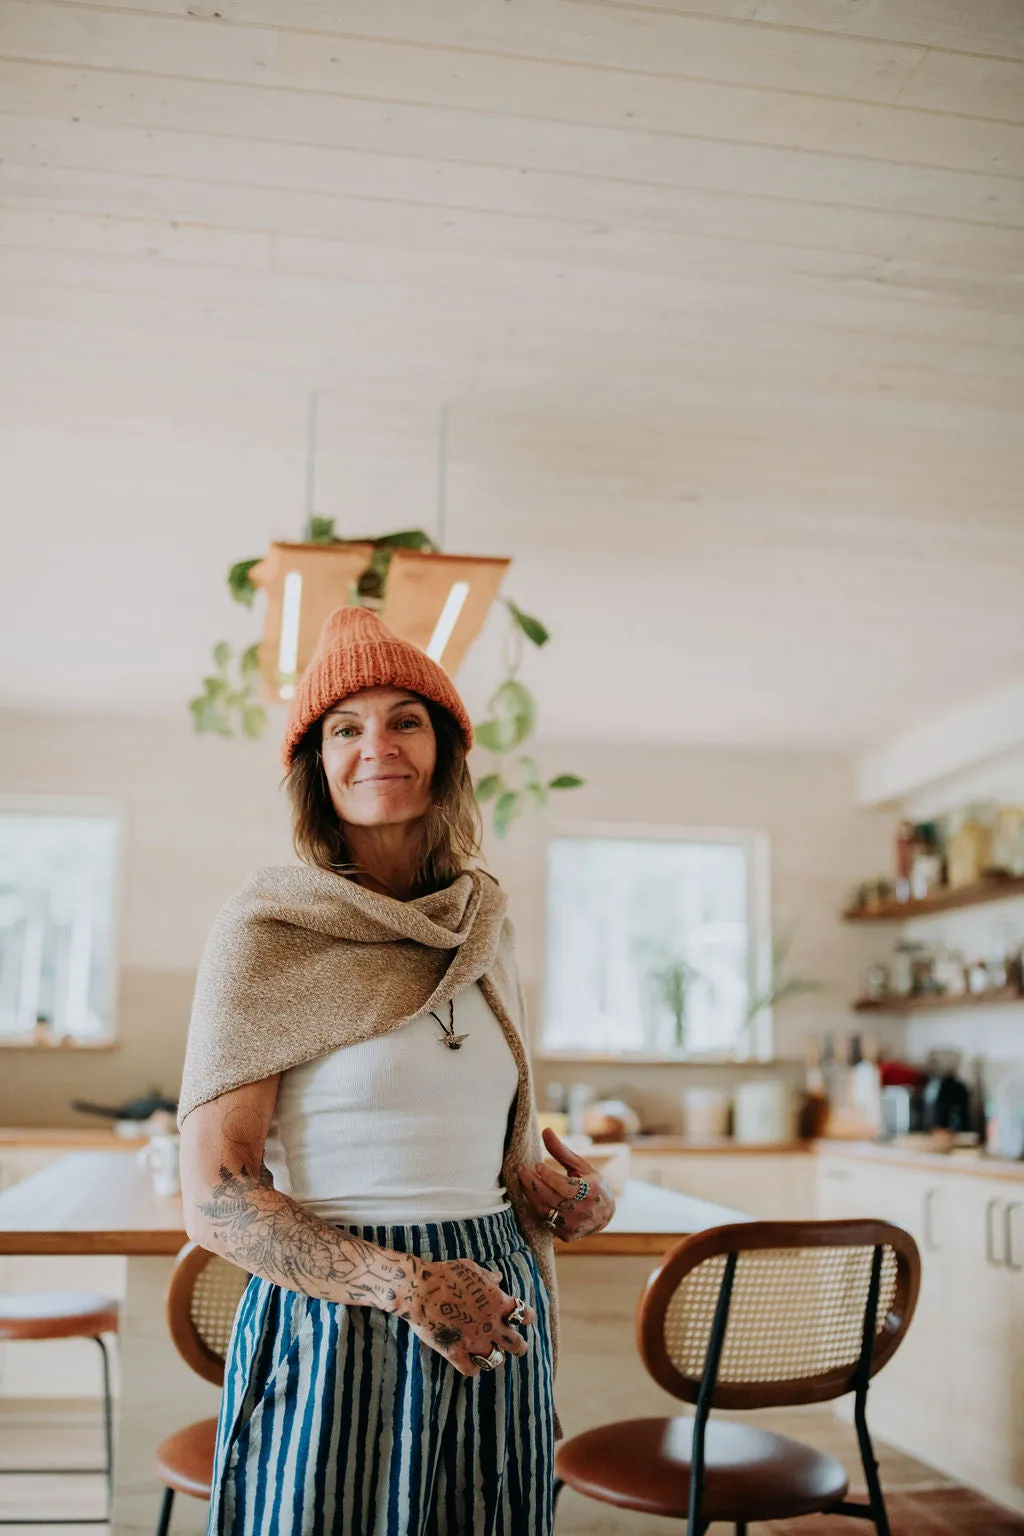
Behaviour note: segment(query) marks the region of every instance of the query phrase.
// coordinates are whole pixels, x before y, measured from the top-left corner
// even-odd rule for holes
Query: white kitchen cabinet
[[[688,1152],[684,1150],[652,1152],[632,1148],[632,1177],[738,1210],[760,1219],[796,1219],[815,1215],[815,1158],[805,1153]]]
[[[0,1397],[8,1399],[96,1399],[103,1389],[99,1348],[88,1339],[65,1339],[52,1341],[0,1342]],[[120,1298],[124,1295],[124,1259],[119,1256],[6,1256],[0,1257],[0,1290],[7,1293],[59,1290],[87,1291]],[[6,1147],[0,1153],[0,1189],[7,1188],[56,1161],[68,1151],[63,1145]],[[116,1348],[110,1351],[113,1379],[116,1391],[117,1365]]]
[[[921,1251],[922,1277],[918,1308],[901,1348],[872,1384],[868,1409],[869,1425],[877,1436],[1024,1514],[1024,1183],[942,1169],[921,1169],[827,1154],[819,1159],[819,1207],[822,1217],[878,1216],[893,1222],[913,1234]]]
[[[847,1159],[822,1157],[819,1188],[819,1211],[822,1218],[876,1217],[891,1222],[912,1234],[921,1252],[921,1286],[914,1320],[896,1356],[872,1384],[869,1399],[869,1420],[874,1434],[939,1466],[945,1463],[953,1430],[948,1411],[951,1377],[947,1341],[952,1291],[950,1261],[955,1242],[949,1184],[944,1175]]]

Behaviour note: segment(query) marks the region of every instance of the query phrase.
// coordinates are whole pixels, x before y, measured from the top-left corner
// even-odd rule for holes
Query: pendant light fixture
[[[250,569],[249,580],[268,594],[264,631],[258,654],[264,692],[270,701],[288,700],[312,656],[324,621],[336,607],[352,604],[374,607],[395,634],[416,645],[453,676],[483,626],[510,562],[509,558],[446,554],[440,549],[388,548],[386,538],[295,543],[273,542],[266,557]],[[437,546],[445,542],[447,506],[448,406],[441,409],[438,442]],[[307,529],[315,527],[315,461],[319,391],[312,391],[308,403],[306,495]],[[360,594],[360,584],[383,548],[387,551],[383,596]]]

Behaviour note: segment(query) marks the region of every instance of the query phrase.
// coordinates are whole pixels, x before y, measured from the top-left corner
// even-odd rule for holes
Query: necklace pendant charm
[[[442,1037],[439,1037],[448,1048],[453,1050],[457,1050],[461,1049],[462,1042],[468,1037],[465,1035],[450,1035],[446,1034]]]

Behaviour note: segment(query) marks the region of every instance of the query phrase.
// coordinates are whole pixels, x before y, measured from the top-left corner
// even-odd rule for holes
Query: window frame
[[[552,1049],[543,1044],[548,1004],[549,954],[549,923],[548,919],[550,843],[571,838],[590,840],[668,841],[691,843],[727,843],[744,847],[748,859],[747,920],[750,939],[748,953],[748,981],[752,998],[762,994],[770,984],[772,965],[771,853],[769,834],[755,830],[719,827],[615,822],[556,822],[549,826],[544,847],[544,898],[542,990],[533,1054],[538,1061],[561,1062],[674,1065],[679,1067],[772,1061],[774,1031],[772,1007],[762,1008],[752,1021],[747,1040],[731,1050],[690,1056],[622,1050],[618,1052]]]
[[[38,1050],[58,1054],[71,1050],[112,1050],[120,1046],[122,914],[125,885],[127,850],[127,810],[122,802],[101,796],[4,792],[0,794],[0,818],[8,814],[106,818],[114,823],[114,853],[110,921],[110,946],[109,951],[111,1008],[107,1029],[102,1035],[81,1037],[69,1035],[44,1044],[26,1035],[9,1035],[0,1030],[0,1050]]]

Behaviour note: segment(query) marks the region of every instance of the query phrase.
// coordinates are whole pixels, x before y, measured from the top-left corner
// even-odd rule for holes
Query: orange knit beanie
[[[470,717],[448,674],[417,646],[394,635],[369,608],[345,605],[333,611],[324,624],[315,653],[298,686],[289,711],[282,750],[284,768],[290,769],[295,749],[311,725],[345,697],[366,687],[388,685],[413,691],[447,710],[458,724],[467,752],[474,742]]]

